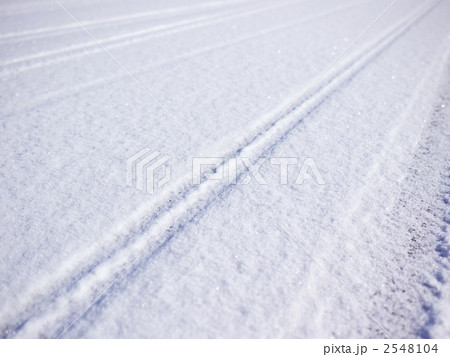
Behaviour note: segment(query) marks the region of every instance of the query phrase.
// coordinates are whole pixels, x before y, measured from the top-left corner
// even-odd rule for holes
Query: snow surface
[[[0,331],[2,337],[223,337],[370,338],[375,337],[450,338],[450,203],[450,61],[450,2],[446,0],[373,0],[223,1],[65,0],[10,0],[0,2],[1,93],[0,222]],[[223,157],[222,169],[230,158],[284,157],[314,160],[326,184],[310,180],[301,185],[293,185],[298,171],[289,169],[289,185],[280,185],[279,172],[266,162],[259,170],[268,183],[231,184],[225,180],[203,180],[200,185],[192,185],[192,161],[193,157]],[[126,185],[126,160],[146,146],[171,156],[172,180],[151,195]],[[242,164],[237,171],[239,181],[247,176]]]

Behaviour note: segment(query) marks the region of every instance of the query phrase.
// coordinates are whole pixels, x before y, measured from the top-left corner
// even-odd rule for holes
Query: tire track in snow
[[[351,229],[354,236],[363,237],[367,236],[367,229],[378,226],[380,221],[389,221],[387,213],[392,213],[394,204],[398,203],[400,192],[395,193],[381,189],[392,177],[396,178],[395,183],[400,186],[407,176],[409,168],[406,164],[413,155],[420,141],[420,137],[427,128],[427,122],[423,120],[423,115],[417,110],[421,103],[428,102],[423,98],[428,96],[428,100],[432,102],[435,91],[430,89],[430,83],[434,83],[437,89],[440,83],[435,81],[444,71],[450,55],[450,51],[444,48],[439,52],[435,54],[421,77],[412,89],[410,98],[395,124],[379,141],[383,143],[367,171],[362,179],[363,184],[360,188],[343,199],[336,210],[339,214],[336,218],[335,229],[332,234],[328,233],[319,236],[311,250],[314,260],[318,262],[333,275],[338,275],[341,269],[348,265],[348,256],[357,257],[366,253],[353,243],[345,233]],[[340,281],[349,290],[354,292],[356,300],[365,300],[357,288],[349,289],[349,286],[365,286],[365,278],[353,273],[350,281]],[[304,284],[316,287],[322,283],[316,277],[324,273],[320,267],[315,267],[305,277]],[[395,330],[391,332],[395,338],[404,338],[409,336],[399,335]],[[337,259],[330,256],[328,252],[340,252]],[[378,201],[387,202],[385,207],[380,211]],[[391,241],[391,246],[397,245],[400,250],[403,246],[396,241]],[[383,336],[383,331],[375,330],[376,336]],[[331,301],[336,298],[331,294],[325,299]],[[376,235],[377,239],[371,237],[372,241],[381,239],[383,235]],[[393,324],[382,321],[383,326],[387,327]],[[392,291],[397,291],[398,287],[393,284]],[[373,203],[366,203],[374,198],[378,199]],[[405,221],[397,218],[395,224]],[[395,294],[388,299],[396,301]],[[392,236],[399,232],[390,230]],[[401,313],[395,317],[400,319]],[[387,316],[380,315],[383,320]],[[408,321],[409,326],[413,323]]]
[[[443,72],[443,64],[446,64],[449,56],[449,51],[444,49],[442,53],[438,53],[412,92],[411,97],[406,107],[403,111],[396,126],[394,126],[388,134],[385,142],[377,158],[372,164],[364,178],[365,185],[363,185],[357,193],[352,195],[351,202],[352,202],[347,210],[346,221],[347,225],[352,218],[364,209],[361,207],[364,197],[371,196],[368,191],[373,191],[377,189],[374,185],[378,183],[384,184],[380,168],[382,166],[388,167],[392,169],[395,168],[400,156],[399,151],[408,151],[419,143],[416,137],[408,138],[411,141],[400,146],[402,134],[411,130],[411,115],[413,115],[416,103],[423,97],[424,89],[432,83],[433,78]],[[407,172],[397,172],[395,176],[399,177],[398,182],[403,181],[406,176]],[[425,121],[418,121],[419,135],[425,126]],[[385,209],[390,210],[395,200],[393,196]],[[364,224],[369,218],[369,212],[365,212],[362,217]]]
[[[174,22],[165,23],[158,25],[115,35],[104,38],[100,38],[97,40],[103,44],[111,43],[129,38],[137,37],[155,32],[172,29],[182,28],[186,25],[197,24],[201,24],[207,20],[214,20],[229,15],[230,11],[227,10],[213,17],[206,15],[181,20]],[[96,41],[88,40],[90,41],[80,43],[51,50],[39,52],[19,57],[8,59],[0,62],[0,66],[7,66],[29,61],[61,54],[68,52],[75,51],[97,46]]]
[[[101,245],[98,243],[81,254],[73,257],[60,267],[54,277],[36,286],[36,290],[23,295],[18,300],[13,310],[10,306],[0,314],[2,323],[0,330],[4,337],[41,337],[58,336],[89,309],[116,280],[125,274],[130,264],[138,261],[143,254],[151,254],[153,248],[164,242],[163,238],[170,226],[176,231],[181,229],[189,220],[198,215],[219,195],[231,190],[233,186],[220,181],[207,180],[196,186],[191,185],[191,173],[175,181],[153,201],[143,205],[128,219],[119,223],[107,236]],[[318,83],[310,87],[289,111],[285,112],[284,106],[258,120],[248,127],[243,135],[231,147],[226,140],[221,144],[225,158],[220,166],[225,167],[229,158],[246,157],[253,160],[274,146],[307,115],[317,107],[334,91],[343,85],[366,65],[436,6],[435,1],[430,7],[430,2],[415,10],[386,30],[379,36],[345,59],[339,61],[333,69],[323,75]],[[103,254],[111,245],[120,246],[105,256]],[[237,175],[244,175],[242,169]]]
[[[165,66],[221,49],[270,34],[275,32],[284,30],[318,20],[361,5],[372,2],[374,0],[366,0],[337,7],[329,10],[294,21],[262,30],[254,33],[245,35],[216,45],[202,47],[174,57],[137,68],[129,72],[134,75],[143,73],[154,68]],[[29,101],[23,101],[27,105],[18,108],[16,104],[12,104],[11,107],[4,107],[3,116],[4,118],[14,114],[19,110],[30,109],[49,103],[49,101],[60,98],[83,91],[89,90],[99,86],[110,82],[128,77],[129,75],[119,70],[116,74],[96,79],[76,85],[72,85],[67,89],[54,91],[38,97]]]
[[[297,0],[286,3],[273,5],[242,12],[233,13],[233,11],[228,10],[218,15],[212,16],[205,15],[198,17],[166,24],[159,25],[144,29],[100,39],[97,42],[92,40],[82,43],[48,51],[41,52],[26,56],[18,57],[8,60],[0,62],[0,66],[5,69],[0,74],[0,78],[4,78],[18,75],[24,72],[35,69],[81,58],[87,56],[105,52],[98,46],[98,42],[102,44],[108,50],[115,49],[148,41],[154,38],[158,38],[220,23],[265,12],[295,4],[299,1]]]
[[[255,0],[233,0],[235,1],[224,2],[222,1],[208,2],[186,6],[182,6],[169,8],[165,8],[161,10],[154,10],[104,18],[94,20],[80,21],[81,25],[90,29],[100,27],[120,24],[124,24],[137,21],[141,21],[148,18],[157,18],[169,16],[188,14],[206,9],[221,7],[227,7],[232,4],[251,4]],[[16,43],[24,41],[46,37],[50,37],[63,34],[74,31],[79,29],[79,25],[73,22],[61,25],[43,27],[30,30],[19,31],[0,34],[0,44],[11,43]]]

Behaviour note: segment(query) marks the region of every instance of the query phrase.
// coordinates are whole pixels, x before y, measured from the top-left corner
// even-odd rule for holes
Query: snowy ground
[[[450,338],[450,158],[450,2],[446,0],[371,0],[226,1],[62,0],[2,0],[0,4],[1,91],[0,224],[0,331],[2,337],[338,337]],[[229,169],[228,159],[295,158],[300,164],[289,166],[287,185],[281,183],[279,167],[266,160],[258,171],[268,184],[260,185],[254,178],[246,185],[239,183],[249,177],[243,165],[237,167],[237,184],[204,178],[200,184],[192,184],[192,159],[198,157],[224,158],[220,168]],[[127,160],[146,146],[171,157],[172,180],[151,194],[127,185]],[[294,184],[301,165],[309,157],[325,182],[316,179]]]

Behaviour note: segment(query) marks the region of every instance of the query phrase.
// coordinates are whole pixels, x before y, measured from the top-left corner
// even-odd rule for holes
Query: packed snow
[[[3,0],[0,4],[0,78],[1,84],[0,229],[0,337],[15,338],[450,338],[450,66],[450,2],[446,0],[285,0],[279,1],[257,0],[127,0]],[[150,167],[157,167],[154,186],[143,173]]]

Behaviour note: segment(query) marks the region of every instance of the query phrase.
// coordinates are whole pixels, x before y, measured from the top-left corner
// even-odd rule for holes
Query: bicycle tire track
[[[165,66],[212,52],[245,42],[251,40],[265,36],[272,33],[289,29],[293,27],[303,25],[353,8],[373,1],[374,0],[365,0],[338,7],[313,15],[280,25],[274,26],[251,34],[247,34],[226,42],[211,46],[207,46],[184,53],[167,60],[163,60],[128,71],[133,75],[141,74],[151,69]],[[26,105],[19,108],[14,104],[9,107],[4,108],[3,117],[7,117],[15,113],[20,110],[27,109],[33,109],[41,105],[48,104],[50,101],[66,97],[66,96],[95,88],[104,84],[128,77],[129,76],[120,69],[116,74],[95,79],[84,83],[71,86],[69,89],[54,91],[25,102]]]
[[[90,29],[98,27],[120,24],[129,23],[135,21],[141,21],[146,18],[161,17],[176,15],[195,12],[197,9],[200,10],[218,7],[234,4],[251,4],[254,0],[235,0],[224,3],[220,1],[212,2],[207,2],[193,5],[162,9],[163,10],[154,10],[104,18],[94,20],[80,21],[81,25]],[[58,35],[77,30],[79,25],[71,22],[63,25],[42,27],[30,30],[11,32],[0,34],[0,44],[11,43],[19,43],[19,42]]]
[[[105,52],[103,49],[98,47],[99,42],[108,50],[122,48],[126,46],[134,45],[154,39],[171,35],[224,22],[273,10],[273,9],[291,5],[297,2],[297,0],[286,3],[268,6],[247,11],[228,14],[231,11],[226,11],[222,14],[211,17],[206,15],[191,19],[178,21],[174,23],[160,25],[128,33],[98,39],[98,41],[90,40],[86,42],[57,49],[15,58],[1,62],[0,65],[4,70],[0,74],[0,78],[5,78],[19,75],[24,72],[40,68],[57,64],[63,62],[77,60],[83,57]]]

